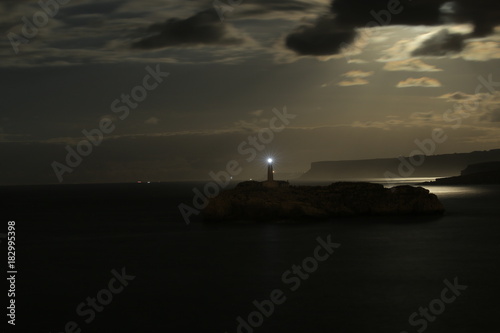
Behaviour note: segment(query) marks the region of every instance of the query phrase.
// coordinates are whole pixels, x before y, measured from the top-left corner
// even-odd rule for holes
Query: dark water
[[[437,193],[447,209],[446,215],[439,217],[358,218],[296,224],[205,225],[195,218],[189,226],[185,224],[176,206],[182,202],[191,203],[193,183],[165,184],[76,185],[0,188],[5,205],[1,232],[5,232],[7,220],[16,220],[16,248],[18,271],[16,287],[16,332],[65,332],[65,325],[72,320],[84,332],[237,332],[239,315],[246,319],[256,308],[252,302],[268,300],[273,289],[280,289],[286,299],[256,328],[239,330],[245,332],[416,332],[423,324],[411,326],[408,320],[413,313],[441,296],[445,279],[468,287],[426,326],[425,332],[499,332],[500,230],[500,186],[429,188]],[[290,288],[297,285],[282,280],[283,273],[314,255],[318,237],[326,238],[342,245],[305,278],[294,292]],[[89,297],[95,297],[113,279],[112,268],[120,272],[124,266],[127,275],[135,276],[122,291],[112,295],[112,299],[86,324],[91,315],[77,315],[76,308]]]

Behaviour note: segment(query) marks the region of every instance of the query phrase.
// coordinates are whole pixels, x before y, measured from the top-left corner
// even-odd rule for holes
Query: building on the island
[[[268,160],[268,165],[267,180],[268,182],[272,182],[274,180],[273,177],[274,170],[273,169],[273,165],[272,163],[273,161],[270,157]]]
[[[275,181],[274,178],[273,160],[274,159],[270,158],[266,161],[268,162],[267,175],[267,180],[263,182],[262,181],[262,186],[270,188],[283,187],[288,187],[289,183],[286,181]]]

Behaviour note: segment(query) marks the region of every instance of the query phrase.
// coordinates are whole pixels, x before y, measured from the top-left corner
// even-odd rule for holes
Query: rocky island
[[[445,211],[436,195],[430,193],[427,189],[405,185],[387,188],[380,184],[360,182],[339,182],[326,186],[291,186],[286,182],[280,182],[269,180],[264,182],[250,181],[239,183],[235,188],[221,192],[218,196],[211,199],[203,212],[205,221],[219,221],[252,220],[265,221],[281,219],[306,219],[314,218],[321,219],[350,216],[441,214]]]

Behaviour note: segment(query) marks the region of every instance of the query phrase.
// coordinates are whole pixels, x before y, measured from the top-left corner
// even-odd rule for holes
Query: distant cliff
[[[388,173],[392,177],[443,177],[457,175],[470,164],[480,163],[494,161],[500,161],[500,149],[485,151],[478,151],[467,153],[448,154],[427,156],[419,155],[412,158],[406,157],[378,159],[335,161],[324,161],[311,163],[311,168],[299,179],[306,180],[336,180],[362,178],[385,178]]]
[[[445,210],[436,196],[422,187],[400,186],[389,189],[380,184],[345,182],[334,183],[328,186],[294,186],[270,188],[246,182],[233,189],[224,191],[216,197],[211,199],[202,214],[206,221],[219,221],[246,220],[263,221],[281,219],[326,218],[344,216],[393,215],[441,214]]]

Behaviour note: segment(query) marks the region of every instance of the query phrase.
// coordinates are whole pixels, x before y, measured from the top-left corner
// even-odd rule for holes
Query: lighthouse
[[[274,170],[273,172],[273,167],[272,162],[273,162],[272,158],[268,158],[267,162],[268,162],[267,180],[268,182],[272,182],[274,181],[273,176]]]
[[[289,185],[288,181],[278,181],[274,180],[274,173],[273,162],[274,162],[272,158],[268,158],[267,161],[267,180],[260,183],[262,187],[270,188],[285,187],[289,187]]]

